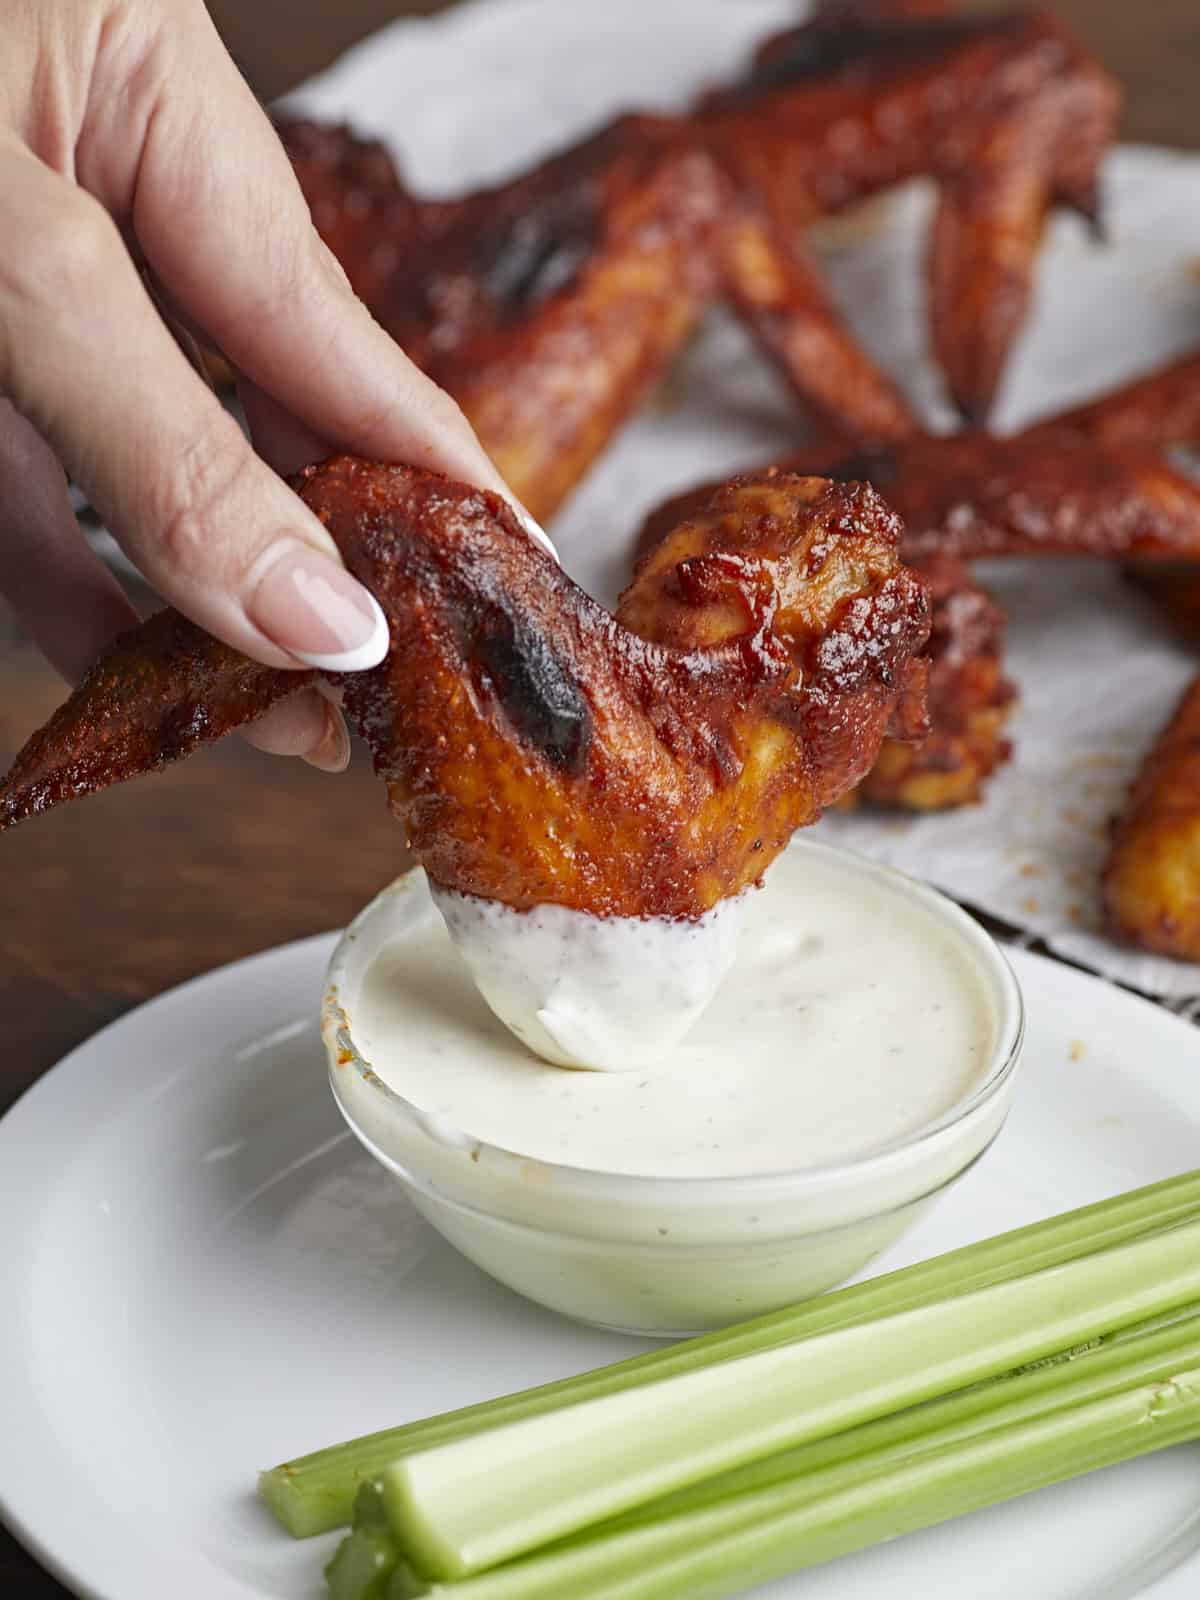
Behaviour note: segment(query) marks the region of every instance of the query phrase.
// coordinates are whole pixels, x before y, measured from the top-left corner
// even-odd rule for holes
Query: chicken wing
[[[949,554],[928,551],[906,558],[926,582],[931,596],[931,629],[925,657],[928,672],[926,737],[885,738],[875,766],[848,800],[862,799],[882,809],[943,810],[980,800],[986,780],[1012,753],[1003,732],[1017,696],[1003,669],[1004,618],[998,607],[974,580],[961,560]],[[714,490],[710,484],[676,497],[656,509],[645,522],[636,543],[638,563],[645,563],[664,543],[671,528],[695,514]],[[838,446],[827,441],[798,452],[787,469],[828,475],[842,471]]]
[[[1026,436],[1067,434],[1106,448],[1147,451],[1200,443],[1200,354],[1192,354],[1029,430]],[[1126,569],[1127,579],[1146,594],[1183,637],[1200,646],[1200,564],[1159,562],[1152,564],[1130,564]]]
[[[1114,935],[1161,954],[1200,962],[1200,679],[1191,686],[1148,757],[1133,788],[1126,811],[1117,824],[1103,877],[1103,894],[1108,923]]]
[[[669,367],[716,296],[725,295],[802,401],[875,442],[904,436],[916,426],[904,400],[850,337],[812,264],[769,226],[754,203],[741,201],[687,123],[630,115],[508,184],[453,201],[420,201],[408,193],[383,146],[357,139],[348,129],[284,122],[279,128],[319,230],[374,315],[421,367],[456,398],[509,483],[539,519],[549,517]]]
[[[955,557],[934,554],[911,563],[929,587],[932,603],[930,640],[927,648],[928,672],[927,707],[929,734],[924,740],[885,738],[875,764],[853,794],[876,808],[915,811],[943,810],[980,802],[988,777],[1012,755],[1004,731],[1017,696],[1003,669],[1005,618],[1000,609]]]
[[[725,485],[643,565],[614,616],[592,602],[524,532],[499,498],[426,472],[339,457],[299,476],[297,490],[330,530],[352,571],[376,593],[390,621],[392,649],[380,668],[344,679],[346,711],[367,739],[414,850],[436,884],[518,907],[550,902],[605,915],[694,917],[758,879],[787,840],[862,777],[898,714],[904,731],[918,731],[921,669],[912,664],[928,633],[928,597],[922,582],[899,562],[899,522],[869,487],[778,475]],[[0,787],[0,828],[73,795],[158,766],[254,714],[308,677],[258,667],[166,614],[117,643],[43,733],[33,737]]]
[[[1034,434],[1003,438],[972,432],[947,437],[914,439],[868,464],[860,456],[829,468],[830,477],[866,477],[886,495],[906,523],[906,550],[913,555],[936,551],[968,558],[1023,555],[1083,555],[1151,561],[1200,560],[1200,486],[1151,452],[1098,446],[1046,425]]]
[[[449,202],[417,200],[406,191],[385,150],[342,129],[285,122],[280,130],[319,230],[373,314],[413,359],[459,402],[506,479],[539,520],[551,515],[679,352],[715,294],[714,233],[725,213],[725,191],[709,159],[681,125],[650,117],[629,117],[508,185]]]
[[[158,771],[250,721],[315,680],[317,673],[272,669],[250,660],[212,637],[173,610],[167,608],[117,638],[92,667],[77,690],[20,751],[0,786],[0,831],[76,797],[97,792],[130,777]]]
[[[757,195],[782,232],[794,231],[912,176],[933,176],[941,189],[931,255],[932,336],[956,402],[969,419],[985,416],[1030,298],[1033,264],[1046,213],[1056,199],[1096,217],[1098,165],[1115,132],[1121,97],[1114,81],[1055,20],[1036,13],[978,17],[945,16],[946,7],[855,3],[836,7],[766,43],[744,82],[706,97],[697,112],[711,145],[742,191]]]
[[[1149,450],[1095,445],[1075,431],[1046,422],[1025,434],[1003,438],[972,430],[951,436],[918,436],[885,450],[843,452],[836,444],[820,443],[787,456],[779,465],[789,472],[813,472],[840,481],[869,481],[885,496],[905,524],[904,549],[909,560],[940,553],[966,560],[998,556],[1079,555],[1153,563],[1200,562],[1200,484]],[[710,489],[711,484],[672,498],[649,516],[640,536],[643,545],[655,543],[665,526]]]
[[[1023,438],[1072,436],[1102,447],[1138,451],[1161,451],[1178,444],[1200,444],[1200,353],[1194,353],[1122,385],[1095,400],[1060,413],[1025,430]]]

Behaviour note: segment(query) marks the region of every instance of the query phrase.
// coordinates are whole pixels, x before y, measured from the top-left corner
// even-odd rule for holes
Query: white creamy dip
[[[653,1068],[673,1052],[721,985],[735,960],[743,896],[720,903],[697,921],[660,918],[602,918],[561,906],[545,905],[521,912],[499,903],[429,885],[455,947],[488,1005],[517,1038],[544,1060],[563,1067],[618,1073]]]
[[[682,1044],[636,1071],[566,1072],[532,1055],[487,1008],[433,905],[380,944],[351,1002],[354,1045],[384,1083],[424,1112],[428,1127],[539,1160],[617,1173],[686,1177],[762,1174],[837,1163],[889,1146],[942,1117],[974,1089],[993,1065],[1001,1026],[995,988],[969,941],[905,881],[877,871],[851,873],[834,852],[796,847],[775,862],[765,888],[744,897],[736,961]],[[605,984],[621,974],[601,938],[574,949],[569,984],[545,1025],[567,1055],[589,1026],[586,963],[594,959]],[[657,984],[688,978],[685,972],[640,972],[630,967],[627,1048],[639,1051],[655,1020],[646,1009]],[[476,918],[473,965],[504,964],[502,928]],[[680,939],[672,950],[659,941],[644,953],[649,963],[707,958]],[[514,1009],[503,985],[494,973],[485,982],[497,1010]],[[552,917],[540,931],[552,947],[563,931]],[[528,1017],[531,999],[525,993],[515,1007]],[[449,906],[471,920],[475,909]]]

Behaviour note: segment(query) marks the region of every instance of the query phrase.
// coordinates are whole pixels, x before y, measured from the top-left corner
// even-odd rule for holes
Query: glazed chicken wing
[[[392,649],[380,668],[344,679],[346,711],[365,735],[414,850],[436,884],[522,908],[547,901],[603,915],[694,917],[758,879],[788,838],[863,776],[890,724],[919,732],[921,669],[912,664],[928,633],[928,598],[921,581],[899,563],[899,522],[870,488],[781,475],[727,484],[644,565],[613,616],[590,600],[524,532],[499,498],[415,469],[378,466],[343,456],[303,473],[296,487],[333,535],[352,571],[376,593],[390,621]],[[42,734],[35,735],[0,787],[0,826],[163,762],[251,716],[311,674],[281,674],[255,665],[166,614],[118,642]]]
[[[670,364],[715,296],[726,299],[821,427],[865,446],[890,445],[919,429],[910,406],[849,333],[803,240],[807,224],[909,176],[932,173],[942,189],[931,262],[934,340],[959,400],[972,415],[985,410],[1028,299],[1031,264],[1046,211],[1055,197],[1092,207],[1096,164],[1111,135],[1117,100],[1110,81],[1057,26],[1040,18],[936,19],[944,5],[856,1],[770,43],[747,81],[704,99],[687,121],[630,115],[507,184],[454,200],[419,200],[406,189],[385,150],[340,128],[285,122],[280,129],[317,225],[360,295],[408,353],[458,400],[509,482],[539,518],[551,515]]]
[[[847,802],[863,799],[879,808],[923,811],[945,809],[979,801],[988,776],[1012,753],[1003,732],[1015,701],[1015,691],[1003,672],[1004,617],[997,606],[971,576],[963,562],[950,554],[928,553],[906,557],[928,586],[931,600],[931,627],[925,658],[927,673],[927,731],[924,737],[885,738],[875,765]],[[708,485],[667,501],[648,518],[638,538],[638,559],[643,563],[662,547],[671,527],[694,514],[714,489]],[[800,472],[837,468],[839,449],[826,443],[799,453],[793,460]]]
[[[768,42],[744,82],[707,97],[697,113],[712,147],[743,192],[756,194],[782,232],[792,232],[912,176],[932,176],[940,188],[930,256],[932,339],[955,401],[968,419],[985,417],[1030,299],[1034,261],[1048,209],[1059,200],[1095,218],[1098,165],[1115,132],[1121,97],[1113,80],[1056,21],[1034,12],[982,17],[946,16],[947,6],[851,0]]]
[[[1032,434],[1005,438],[970,432],[943,438],[917,438],[867,462],[859,455],[829,469],[830,477],[868,478],[895,505],[906,524],[906,549],[914,555],[940,551],[968,560],[987,556],[1084,555],[1143,561],[1200,559],[1200,486],[1152,452],[1100,447],[1046,425]]]
[[[506,480],[538,519],[549,517],[675,357],[715,295],[714,235],[724,213],[724,189],[707,156],[678,124],[647,117],[629,117],[512,183],[451,202],[420,201],[407,192],[383,147],[358,140],[347,129],[285,123],[280,130],[319,230],[347,272],[356,291],[411,358],[459,402]]]
[[[508,184],[453,201],[419,201],[407,191],[385,150],[342,129],[287,122],[279,128],[317,225],[359,294],[411,358],[457,399],[512,488],[539,519],[550,516],[673,362],[713,299],[724,294],[798,395],[823,417],[850,418],[857,434],[879,442],[906,435],[916,426],[906,404],[848,334],[815,268],[771,227],[755,205],[741,202],[687,123],[630,115]]]
[[[1174,445],[1200,445],[1200,354],[1193,354],[1121,387],[1089,403],[1068,411],[1029,431],[1027,436],[1067,434],[1105,448],[1146,452],[1163,451]],[[1126,569],[1127,578],[1148,596],[1184,639],[1200,646],[1200,558],[1194,566],[1184,562],[1133,563]]]
[[[963,564],[969,558],[1003,555],[1089,555],[1137,562],[1131,572],[1184,631],[1200,644],[1200,487],[1156,452],[1168,444],[1195,439],[1200,431],[1200,358],[1191,357],[1081,407],[1062,413],[1007,439],[972,431],[948,437],[917,436],[882,451],[844,453],[835,442],[806,447],[783,462],[784,469],[876,485],[905,523],[905,555],[929,582],[934,608],[928,653],[930,736],[919,748],[886,740],[874,770],[858,792],[875,805],[921,810],[945,808],[977,800],[988,777],[1010,754],[1003,730],[1016,696],[1002,668],[1003,618]],[[705,499],[710,485],[673,498],[649,517],[638,542],[642,554],[658,545],[668,528]]]
[[[980,802],[988,777],[1011,757],[1011,747],[1004,733],[1017,696],[1002,664],[1006,618],[961,562],[948,555],[929,555],[911,563],[930,589],[932,607],[928,659],[927,707],[930,733],[923,741],[885,738],[876,762],[853,795],[877,808],[910,811],[946,810]]]
[[[1103,878],[1104,903],[1112,933],[1154,952],[1200,962],[1200,680],[1191,686],[1145,762],[1116,830]]]

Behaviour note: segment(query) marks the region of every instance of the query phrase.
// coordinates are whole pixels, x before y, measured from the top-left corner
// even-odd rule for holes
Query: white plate
[[[631,1353],[637,1342],[566,1323],[503,1290],[443,1245],[343,1129],[330,1097],[314,1017],[331,938],[315,938],[218,971],[131,1013],[74,1052],[0,1121],[0,1259],[7,1273],[0,1329],[0,1510],[16,1533],[79,1593],[108,1600],[316,1600],[331,1538],[295,1545],[254,1499],[255,1469],[345,1436],[522,1387]],[[895,1265],[1194,1165],[1200,1146],[1200,1035],[1159,1009],[1067,968],[1014,952],[1030,1015],[1029,1057],[1010,1125],[990,1155],[886,1264]],[[1200,1448],[1181,1448],[851,1559],[771,1588],[770,1595],[818,1600],[959,1600],[1115,1600],[1152,1591],[1157,1600],[1191,1600],[1200,1580]]]

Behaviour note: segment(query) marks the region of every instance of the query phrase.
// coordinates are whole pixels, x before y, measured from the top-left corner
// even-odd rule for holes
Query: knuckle
[[[111,271],[123,248],[114,223],[101,206],[81,190],[49,185],[41,202],[23,221],[21,242],[16,250],[7,253],[9,282],[21,303],[45,308],[60,317],[65,307],[87,304],[95,295],[97,282]]]
[[[246,527],[247,475],[253,468],[248,450],[241,446],[241,435],[232,440],[221,427],[201,431],[166,467],[156,501],[156,528],[152,530],[159,560],[171,571],[193,574],[202,573],[211,580],[226,575],[239,537],[249,531]]]

